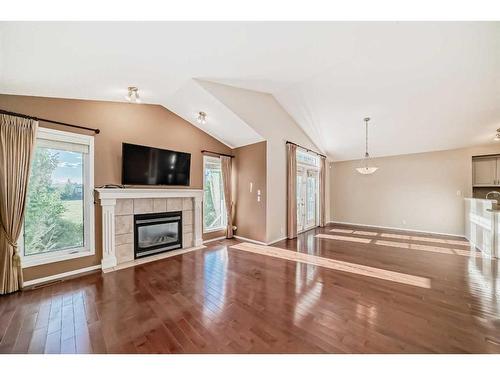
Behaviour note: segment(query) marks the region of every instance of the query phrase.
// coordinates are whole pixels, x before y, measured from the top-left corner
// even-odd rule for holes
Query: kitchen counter
[[[496,200],[465,198],[465,237],[476,247],[481,250],[482,256],[486,258],[496,258],[500,252],[500,208]]]

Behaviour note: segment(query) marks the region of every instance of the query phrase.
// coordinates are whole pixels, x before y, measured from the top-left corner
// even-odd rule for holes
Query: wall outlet
[[[257,202],[260,202],[261,200],[261,191],[259,188],[257,191]]]
[[[406,223],[407,223],[405,219],[403,219],[402,222],[402,224],[406,225]]]
[[[456,194],[458,197],[462,196],[462,194],[461,190],[457,190]]]

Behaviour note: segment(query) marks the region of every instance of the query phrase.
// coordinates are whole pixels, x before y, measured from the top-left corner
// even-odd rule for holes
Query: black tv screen
[[[190,180],[190,163],[191,155],[187,153],[173,151],[138,145],[123,143],[122,150],[122,184],[127,185],[178,185],[189,186]]]

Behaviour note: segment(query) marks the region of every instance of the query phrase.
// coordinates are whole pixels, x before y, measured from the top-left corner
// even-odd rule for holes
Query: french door
[[[310,229],[318,225],[318,219],[319,173],[317,169],[299,165],[297,168],[297,231],[300,232]]]

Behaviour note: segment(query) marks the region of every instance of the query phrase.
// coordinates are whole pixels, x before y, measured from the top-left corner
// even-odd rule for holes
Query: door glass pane
[[[24,256],[57,251],[70,248],[83,247],[84,241],[83,170],[83,154],[79,152],[69,151],[45,147],[36,147],[29,182],[24,227]]]
[[[203,210],[204,230],[210,230],[221,229],[225,227],[226,223],[226,217],[223,184],[220,159],[205,157],[204,166],[204,205]]]
[[[314,225],[316,216],[316,179],[314,174],[308,173],[307,182],[306,192],[307,200],[306,220],[309,225]]]
[[[303,229],[304,225],[304,212],[303,197],[304,193],[303,188],[303,178],[302,174],[303,172],[299,170],[297,176],[296,197],[297,195],[297,230],[299,231]]]
[[[153,225],[141,226],[138,227],[138,244],[140,248],[146,248],[154,246],[162,245],[166,245],[170,243],[177,242],[179,239],[179,225],[176,221],[172,223],[162,223]]]

